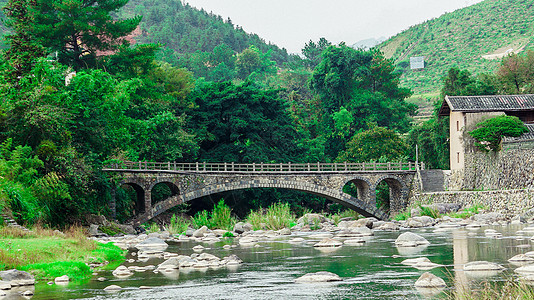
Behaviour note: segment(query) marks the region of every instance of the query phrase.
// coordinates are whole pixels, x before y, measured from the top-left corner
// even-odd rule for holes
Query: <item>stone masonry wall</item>
[[[505,216],[512,217],[518,214],[522,214],[534,207],[534,189],[516,189],[512,190],[480,191],[459,191],[441,192],[414,194],[410,199],[410,205],[432,203],[456,203],[466,207],[476,204],[483,205],[490,211],[503,213]]]
[[[496,153],[492,152],[487,153],[478,151],[467,153],[465,157],[466,161],[464,170],[459,170],[452,172],[449,182],[449,190],[494,190],[534,188],[534,149],[512,149],[503,147],[504,149]]]

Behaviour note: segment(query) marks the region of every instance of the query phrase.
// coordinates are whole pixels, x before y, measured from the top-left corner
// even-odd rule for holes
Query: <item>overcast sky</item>
[[[483,0],[331,0],[327,1],[323,0],[182,0],[193,6],[221,16],[226,20],[229,16],[233,23],[242,27],[245,31],[257,34],[266,40],[285,48],[292,53],[298,53],[310,39],[315,41],[323,37],[336,44],[344,40],[349,46],[358,41],[370,38],[390,37],[411,26],[441,15],[482,1]]]

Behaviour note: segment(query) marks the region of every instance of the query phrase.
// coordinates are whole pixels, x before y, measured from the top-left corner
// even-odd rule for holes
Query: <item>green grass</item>
[[[111,244],[102,244],[88,239],[82,235],[80,230],[72,232],[67,232],[65,237],[56,235],[50,230],[37,229],[32,233],[27,233],[14,229],[5,227],[0,229],[0,260],[2,269],[9,269],[14,268],[28,271],[35,275],[37,279],[52,279],[59,276],[66,275],[75,280],[89,278],[91,273],[86,263],[98,263],[124,260],[124,251]]]
[[[180,234],[184,233],[187,229],[190,223],[188,221],[181,217],[174,214],[171,218],[170,223],[167,227],[167,231],[168,230],[170,234]]]
[[[479,204],[475,204],[471,206],[463,209],[462,211],[448,213],[447,216],[454,218],[460,218],[465,219],[477,214],[482,210],[487,208],[484,206]]]
[[[392,218],[395,220],[400,221],[409,219],[411,216],[411,212],[410,208],[408,208],[404,211],[399,213]]]
[[[419,207],[421,211],[421,216],[427,216],[431,217],[435,219],[439,218],[441,216],[438,210],[434,209],[433,208],[420,205],[419,206]]]
[[[534,288],[524,283],[511,279],[509,279],[503,283],[501,282],[488,283],[490,282],[484,282],[482,287],[477,289],[466,288],[450,290],[452,291],[446,295],[448,299],[469,300],[483,300],[506,299],[534,299]]]
[[[265,210],[261,209],[261,208],[257,211],[251,211],[247,218],[248,222],[253,225],[253,229],[256,230],[262,229],[263,225],[265,225],[267,229],[274,230],[278,230],[284,228],[290,228],[292,223],[296,223],[296,217],[292,212],[288,203],[274,203]]]

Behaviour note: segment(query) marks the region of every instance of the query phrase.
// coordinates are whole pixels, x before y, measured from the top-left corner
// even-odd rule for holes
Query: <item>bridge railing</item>
[[[374,162],[362,163],[278,163],[253,163],[249,164],[231,163],[211,163],[205,162],[187,163],[165,162],[134,162],[126,161],[126,162],[110,164],[105,167],[104,170],[141,170],[189,172],[212,172],[221,173],[225,172],[232,173],[299,173],[322,172],[344,172],[367,171],[393,171],[398,170],[415,171],[417,167],[415,162],[396,162],[378,163]],[[424,163],[419,163],[419,168],[424,170]]]

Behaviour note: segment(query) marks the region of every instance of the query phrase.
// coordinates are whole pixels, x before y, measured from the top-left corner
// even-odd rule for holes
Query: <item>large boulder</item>
[[[374,230],[391,231],[397,231],[401,228],[400,227],[398,224],[391,222],[385,222],[379,226],[373,229],[376,229]]]
[[[248,231],[251,231],[253,227],[251,223],[238,222],[234,227],[233,231],[239,234],[241,234]]]
[[[207,226],[202,226],[202,227],[195,231],[192,236],[196,238],[199,238],[203,237],[208,233],[208,229]]]
[[[135,247],[139,250],[143,251],[146,253],[152,253],[163,252],[168,246],[168,244],[163,240],[159,238],[155,237],[150,237],[135,245]]]
[[[430,244],[425,238],[421,236],[414,233],[408,232],[404,232],[406,233],[403,233],[396,239],[395,244],[398,247],[414,247],[422,245],[426,245]]]
[[[413,228],[426,227],[433,226],[437,222],[434,218],[427,216],[419,216],[421,217],[416,217],[410,218],[405,222],[404,226],[409,228]]]
[[[123,278],[124,277],[128,277],[134,274],[133,273],[133,272],[126,267],[124,266],[119,266],[119,267],[115,269],[112,273],[115,277]]]
[[[34,285],[35,283],[35,278],[30,273],[23,271],[21,271],[14,269],[10,270],[4,271],[0,271],[0,280],[6,282],[7,282],[13,286],[17,286]]]
[[[488,212],[490,213],[478,214],[474,216],[474,220],[480,223],[488,224],[492,224],[496,222],[502,221],[506,219],[504,215],[500,213],[494,212]]]
[[[132,225],[118,224],[117,225],[117,226],[121,232],[122,231],[124,234],[131,235],[135,235],[137,233],[135,229]]]
[[[340,281],[342,281],[342,279],[337,275],[333,273],[329,272],[321,271],[322,272],[310,273],[309,273],[296,279],[295,278],[295,282],[300,283],[321,282]]]
[[[415,287],[424,288],[438,288],[447,286],[444,280],[428,272],[425,272],[425,273],[421,275],[419,279],[415,282]]]
[[[374,228],[373,227],[373,222],[377,221],[377,219],[372,217],[368,217],[370,218],[365,218],[357,220],[352,223],[351,227],[366,227],[370,229]]]
[[[322,223],[328,220],[323,216],[324,215],[312,213],[308,213],[306,214],[297,220],[297,224],[306,225],[314,225]]]

